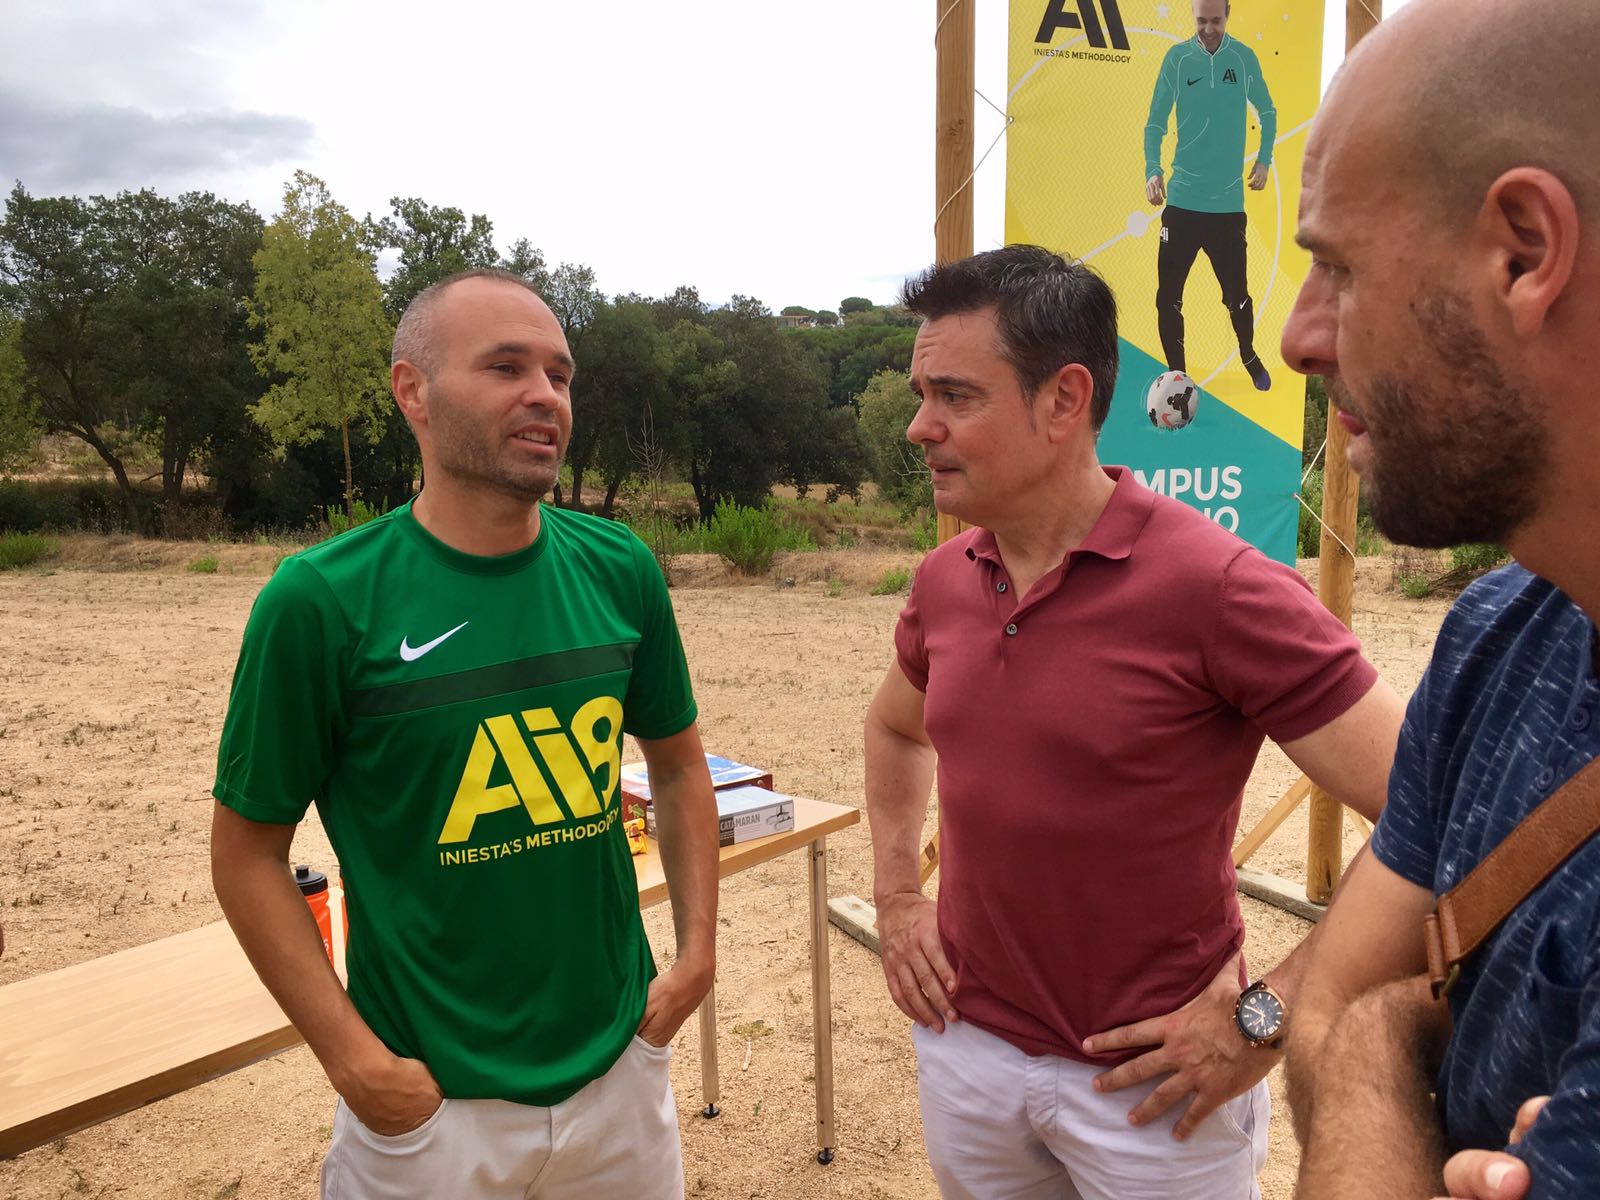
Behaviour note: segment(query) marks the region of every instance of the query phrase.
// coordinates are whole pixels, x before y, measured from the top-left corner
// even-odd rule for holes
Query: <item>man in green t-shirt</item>
[[[1242,170],[1246,147],[1247,104],[1256,108],[1261,127],[1260,147],[1248,179],[1251,190],[1264,189],[1272,160],[1277,124],[1276,112],[1255,52],[1227,35],[1230,5],[1224,0],[1193,0],[1197,37],[1173,46],[1166,54],[1157,77],[1144,136],[1145,196],[1151,205],[1164,205],[1158,264],[1158,330],[1169,369],[1187,372],[1183,299],[1188,276],[1197,255],[1204,250],[1213,267],[1238,341],[1241,362],[1260,391],[1270,390],[1270,375],[1253,347],[1253,306],[1247,283],[1246,221]],[[1170,189],[1161,167],[1161,147],[1175,106],[1177,113],[1177,134]]]
[[[623,525],[539,504],[553,485],[570,433],[573,359],[555,316],[519,277],[478,270],[439,283],[414,299],[395,332],[392,391],[419,444],[426,486],[412,503],[286,560],[258,596],[245,632],[219,752],[212,848],[214,884],[223,909],[262,980],[309,1043],[341,1098],[322,1174],[322,1197],[574,1200],[595,1196],[682,1197],[681,1148],[667,1069],[671,1038],[705,995],[714,973],[717,819],[687,669],[663,579],[650,553]],[[641,924],[634,867],[621,825],[618,777],[623,732],[634,735],[649,766],[677,940],[676,965],[658,976]],[[341,986],[287,865],[295,827],[314,802],[348,887],[348,994]]]

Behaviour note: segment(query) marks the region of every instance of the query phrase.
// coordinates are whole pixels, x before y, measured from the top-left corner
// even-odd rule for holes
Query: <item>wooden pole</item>
[[[967,257],[974,251],[974,214],[972,178],[974,167],[975,27],[976,0],[935,0],[937,18],[936,39],[936,114],[935,259],[939,264]],[[941,513],[937,515],[937,539],[941,543],[960,532],[964,525],[955,517]]]
[[[1350,437],[1338,418],[1337,408],[1330,401],[1324,474],[1323,523],[1320,545],[1319,599],[1347,626],[1351,623],[1355,580],[1355,549],[1359,485],[1346,455]],[[1313,903],[1325,904],[1330,900],[1342,869],[1342,815],[1339,803],[1320,788],[1313,788],[1310,799],[1306,894]],[[1347,55],[1378,23],[1382,15],[1382,0],[1346,0]]]

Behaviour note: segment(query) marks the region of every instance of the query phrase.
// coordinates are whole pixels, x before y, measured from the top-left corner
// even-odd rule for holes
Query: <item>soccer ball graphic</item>
[[[1158,430],[1177,430],[1189,425],[1194,419],[1200,398],[1200,390],[1191,378],[1182,372],[1170,371],[1160,374],[1149,388],[1147,394],[1147,410],[1151,422]]]

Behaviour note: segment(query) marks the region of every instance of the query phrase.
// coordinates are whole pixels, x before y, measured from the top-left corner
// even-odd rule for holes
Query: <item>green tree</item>
[[[392,215],[379,221],[368,220],[366,235],[370,247],[376,250],[392,249],[399,253],[399,265],[384,285],[385,307],[391,321],[396,323],[417,294],[457,272],[500,265],[494,246],[492,222],[480,213],[468,216],[459,208],[429,205],[421,199],[393,197],[390,202]],[[382,433],[372,442],[368,453],[356,452],[354,462],[355,475],[380,493],[389,506],[405,502],[420,471],[420,454],[414,437],[396,405],[385,405]],[[542,264],[542,257],[524,242],[512,250],[523,255],[520,274]]]
[[[0,308],[0,477],[19,469],[31,460],[42,431],[37,400],[33,394],[21,345],[21,322],[12,314]]]
[[[1319,463],[1327,434],[1328,412],[1328,398],[1324,379],[1320,376],[1312,376],[1307,379],[1303,439],[1303,469],[1310,469],[1314,463]]]
[[[839,324],[839,317],[836,312],[829,310],[819,310],[815,315],[816,324],[821,327],[832,327]]]
[[[709,310],[701,300],[696,289],[687,285],[680,285],[671,294],[651,303],[652,314],[658,328],[665,332],[686,321],[697,324],[705,324]]]
[[[130,431],[136,417],[119,353],[122,331],[111,309],[117,281],[100,216],[105,200],[73,197],[31,197],[19,182],[11,191],[0,230],[0,302],[21,317],[20,345],[36,387],[39,410],[49,431],[67,433],[87,443],[113,472],[131,528],[142,527],[141,508],[124,462],[102,432],[108,424]]]
[[[784,307],[781,311],[781,315],[788,316],[796,316],[815,317],[816,313],[808,308],[798,305],[790,305]]]
[[[801,451],[802,440],[815,439],[823,432],[828,405],[824,377],[800,345],[775,327],[769,310],[752,298],[735,296],[727,306],[709,313],[707,327],[733,373],[718,378],[732,383],[725,391],[704,395],[678,421],[690,434],[685,463],[703,520],[709,520],[718,500],[730,499],[743,506],[757,507],[766,499],[774,483],[787,478],[801,483],[816,482],[817,457]]]
[[[846,316],[856,313],[868,311],[875,307],[871,301],[863,297],[851,296],[841,300],[838,311],[841,315]]]
[[[375,222],[369,219],[367,233],[369,244],[378,249],[397,249],[400,264],[384,285],[385,304],[391,320],[397,322],[413,298],[427,287],[463,270],[496,266],[497,260],[490,219],[477,213],[469,218],[458,208],[429,205],[418,197],[390,199],[392,215]]]
[[[526,279],[534,289],[542,295],[548,286],[549,274],[543,253],[525,238],[515,241],[497,265],[501,269]]]
[[[727,411],[736,405],[740,382],[738,368],[730,359],[721,340],[706,325],[685,319],[670,328],[662,339],[668,386],[679,407],[680,419],[671,422],[655,420],[656,439],[669,459],[680,465],[690,479],[702,520],[708,520],[715,507],[713,458]]]
[[[605,299],[596,286],[593,269],[581,264],[562,263],[549,276],[540,294],[558,319],[570,345],[574,348]]]
[[[261,219],[247,206],[227,204],[206,193],[188,193],[172,200],[147,189],[106,197],[31,198],[19,184],[13,189],[0,233],[0,292],[21,321],[20,341],[47,428],[76,436],[94,448],[118,482],[131,528],[144,528],[142,504],[110,431],[139,435],[161,450],[164,494],[175,500],[193,463],[244,421],[244,406],[260,389],[249,363],[242,302],[250,287],[250,260],[261,239]]]
[[[251,351],[258,370],[276,381],[250,412],[280,448],[312,441],[326,428],[340,430],[344,462],[345,513],[352,515],[355,501],[350,438],[352,425],[364,426],[369,442],[380,436],[388,406],[388,354],[393,331],[386,313],[372,253],[363,243],[361,228],[348,211],[336,202],[322,180],[298,170],[286,191],[283,211],[267,228],[255,260],[255,297],[250,309],[252,324],[263,331],[263,341]]]
[[[118,279],[108,310],[122,333],[123,384],[137,400],[138,427],[161,452],[163,497],[170,503],[179,499],[187,473],[197,460],[210,455],[220,439],[236,439],[248,422],[247,407],[263,390],[250,361],[247,303],[252,284],[252,258],[261,245],[263,221],[250,206],[226,203],[207,193],[187,193],[173,200],[147,190],[122,194],[101,206],[101,220]]]
[[[585,473],[592,467],[599,469],[605,489],[601,512],[609,517],[621,486],[638,464],[634,453],[645,435],[646,413],[659,419],[668,406],[667,377],[668,359],[648,303],[635,300],[600,305],[575,354],[577,363],[574,426],[567,457],[572,474],[569,502],[574,507],[579,506]]]
[[[825,372],[830,400],[835,405],[856,405],[857,398],[872,376],[884,369],[908,370],[916,331],[880,324],[854,324],[850,326],[791,331],[786,335],[797,339]]]
[[[843,494],[859,498],[860,484],[871,474],[871,458],[860,429],[856,413],[852,408],[827,405],[825,394],[818,391],[805,398],[802,410],[796,414],[799,426],[792,431],[785,460],[786,479],[803,499],[813,485],[828,484],[826,499],[831,503]]]
[[[872,476],[882,495],[904,508],[929,507],[932,503],[931,479],[919,448],[907,440],[906,433],[920,403],[904,371],[884,370],[873,376],[859,397],[860,429],[870,454]]]

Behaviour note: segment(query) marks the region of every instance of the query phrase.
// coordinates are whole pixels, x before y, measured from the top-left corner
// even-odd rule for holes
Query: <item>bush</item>
[[[673,559],[677,551],[675,544],[679,534],[670,518],[664,514],[658,512],[649,515],[635,516],[630,513],[625,522],[632,531],[650,550],[657,563],[668,586],[673,585]]]
[[[717,502],[710,521],[705,528],[704,540],[707,550],[718,554],[742,573],[749,575],[764,574],[769,568],[778,550],[815,550],[815,545],[807,533],[786,528],[779,519],[770,500],[758,508],[740,506],[729,499]]]
[[[1321,512],[1323,497],[1323,469],[1315,468],[1307,473],[1300,489],[1302,502],[1298,511],[1299,518],[1297,540],[1297,556],[1301,558],[1316,558],[1320,551],[1320,524],[1316,516]]]
[[[327,506],[325,513],[330,537],[336,537],[355,527],[366,523],[384,514],[387,510],[387,505],[375,506],[357,497],[353,503],[351,512],[348,516],[340,506]]]
[[[1426,574],[1418,573],[1404,573],[1399,575],[1397,581],[1399,588],[1404,595],[1413,599],[1422,599],[1431,595],[1433,590],[1433,583]]]
[[[1301,558],[1314,558],[1320,554],[1321,524],[1319,520],[1324,497],[1324,470],[1320,467],[1308,471],[1299,491],[1305,503],[1299,506],[1299,521],[1297,539],[1297,556]],[[1353,550],[1357,556],[1369,556],[1383,554],[1386,544],[1373,524],[1364,491],[1358,503],[1356,536]]]
[[[911,538],[912,548],[920,552],[929,552],[938,545],[937,515],[932,509],[919,512],[912,529]]]
[[[206,556],[189,562],[187,568],[191,573],[214,574],[218,571],[219,562],[215,556]]]
[[[860,429],[872,463],[872,476],[882,496],[908,508],[932,505],[931,477],[923,460],[921,448],[907,441],[906,431],[920,403],[904,371],[885,370],[873,376],[858,398]]]
[[[877,596],[897,594],[905,590],[910,580],[910,571],[904,568],[898,568],[887,571],[877,584],[871,590],[871,594]]]
[[[126,512],[121,495],[114,482],[60,480],[42,481],[0,481],[0,530],[10,529],[21,532],[84,530],[96,532],[121,532],[127,530]]]
[[[176,540],[223,540],[232,532],[231,525],[216,502],[205,495],[190,494],[174,502],[163,500],[155,506],[154,518],[166,538]]]
[[[53,538],[36,533],[0,532],[0,570],[19,568],[53,556],[59,551],[59,543]]]
[[[1463,544],[1450,549],[1450,575],[1453,579],[1460,578],[1460,586],[1505,563],[1510,556],[1502,547],[1492,544]]]

